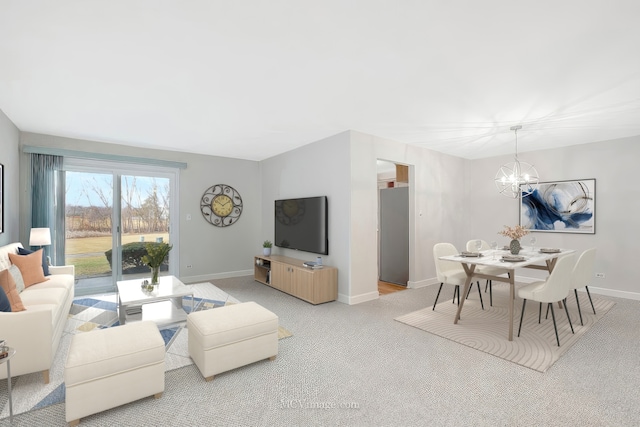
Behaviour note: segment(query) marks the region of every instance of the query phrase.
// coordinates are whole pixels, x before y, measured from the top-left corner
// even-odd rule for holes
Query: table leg
[[[473,274],[474,269],[475,271],[475,265],[471,265],[470,269],[465,263],[464,263],[462,264],[467,275],[463,291],[460,298],[459,297],[460,301],[455,318],[454,319],[454,324],[457,324],[465,301],[471,285]]]
[[[509,303],[509,325],[508,340],[511,341],[513,340],[513,318],[514,310],[515,288],[515,282],[514,278],[515,276],[515,272],[509,275],[510,292]]]
[[[13,421],[12,399],[12,384],[10,369],[10,360],[7,360],[7,370],[8,392],[8,398],[10,414],[10,423],[14,422]]]
[[[119,324],[123,326],[126,322],[126,307],[122,304],[119,293],[118,294],[118,304]]]

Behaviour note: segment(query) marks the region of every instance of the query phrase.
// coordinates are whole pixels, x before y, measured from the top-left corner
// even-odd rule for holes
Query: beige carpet
[[[584,325],[581,325],[573,291],[567,299],[575,334],[572,334],[564,309],[554,306],[561,347],[557,346],[551,314],[545,320],[546,306],[543,305],[541,324],[538,324],[538,315],[539,303],[527,301],[521,335],[517,338],[522,302],[518,297],[514,302],[514,341],[508,341],[508,302],[509,288],[507,284],[493,284],[493,306],[489,306],[489,294],[484,292],[482,285],[485,310],[481,309],[477,288],[473,288],[463,307],[460,320],[457,325],[452,324],[458,306],[452,303],[451,297],[453,292],[453,286],[444,286],[435,310],[431,306],[399,317],[395,320],[453,341],[535,370],[544,373],[603,316],[614,306],[614,302],[592,295],[597,315],[594,315],[586,293],[578,292]]]

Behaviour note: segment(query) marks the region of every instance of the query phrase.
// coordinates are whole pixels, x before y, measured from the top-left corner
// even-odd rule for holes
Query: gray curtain
[[[32,217],[31,224],[32,228],[41,227],[50,227],[52,245],[44,247],[45,254],[51,257],[52,265],[64,265],[65,261],[64,249],[65,239],[65,187],[63,167],[63,157],[60,156],[32,153],[31,158],[32,208]]]

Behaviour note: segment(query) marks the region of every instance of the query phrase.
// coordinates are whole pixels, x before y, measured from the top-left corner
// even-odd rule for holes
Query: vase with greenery
[[[263,255],[266,256],[270,256],[271,254],[272,242],[269,240],[265,240],[263,243]]]
[[[158,284],[158,276],[160,267],[164,262],[168,254],[172,248],[172,245],[165,243],[147,243],[145,247],[147,254],[142,257],[142,262],[150,268],[152,273],[151,284]]]
[[[529,234],[529,230],[519,225],[517,225],[514,227],[507,226],[505,225],[503,230],[498,233],[511,239],[510,245],[509,246],[511,254],[516,255],[518,254],[521,248],[520,242],[519,240],[526,235]]]

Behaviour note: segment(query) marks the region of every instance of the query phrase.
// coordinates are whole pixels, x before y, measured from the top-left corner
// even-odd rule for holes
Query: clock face
[[[214,197],[212,203],[211,201],[211,206],[212,210],[217,216],[221,217],[225,217],[229,215],[233,210],[234,205],[232,200],[227,195],[221,194]]]
[[[243,204],[241,196],[233,187],[223,184],[217,184],[207,189],[204,193],[201,199],[201,211],[205,219],[211,224],[215,226],[222,227],[229,226],[237,222],[242,212]]]

